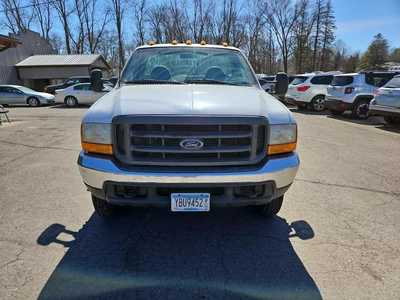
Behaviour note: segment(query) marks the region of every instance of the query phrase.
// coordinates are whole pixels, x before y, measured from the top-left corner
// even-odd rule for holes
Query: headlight
[[[112,149],[111,128],[111,124],[93,123],[83,123],[81,129],[81,140],[82,148],[85,152],[89,153],[112,154]]]
[[[297,139],[297,124],[285,124],[281,125],[270,125],[270,135],[268,149],[268,154],[279,154],[292,152],[296,149]]]

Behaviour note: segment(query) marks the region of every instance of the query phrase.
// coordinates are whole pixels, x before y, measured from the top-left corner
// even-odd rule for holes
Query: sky
[[[365,51],[372,40],[374,35],[381,33],[388,39],[391,47],[400,47],[400,0],[331,0],[335,14],[337,27],[336,34],[337,39],[343,41],[350,53],[355,52],[361,52]],[[6,34],[6,32],[0,28],[0,33]],[[159,0],[152,0],[151,2],[156,2]],[[250,0],[239,0],[242,1],[252,1]]]
[[[341,39],[347,46],[351,52],[362,51],[366,50],[374,35],[381,33],[388,39],[391,47],[400,47],[400,0],[331,0],[335,13],[337,29],[336,32],[337,39]]]

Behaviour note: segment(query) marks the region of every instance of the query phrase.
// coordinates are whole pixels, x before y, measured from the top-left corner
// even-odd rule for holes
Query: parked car
[[[338,74],[338,72],[331,72],[327,73],[311,73],[299,75],[295,76],[293,80],[290,84],[287,92],[285,97],[285,101],[291,104],[297,105],[299,109],[306,108],[319,112],[325,110],[325,97],[327,93],[327,89],[333,78],[334,74]]]
[[[95,210],[101,217],[111,217],[119,206],[158,206],[167,207],[174,212],[197,211],[207,211],[216,206],[256,206],[266,217],[279,213],[285,193],[293,182],[299,166],[299,158],[295,151],[297,140],[297,125],[291,112],[281,102],[262,90],[244,54],[237,48],[225,46],[190,44],[162,44],[142,46],[136,49],[125,66],[118,85],[88,109],[82,120],[81,138],[83,151],[79,154],[78,163],[82,178],[91,193]],[[278,81],[277,88],[288,89]],[[93,80],[101,77],[94,73]]]
[[[386,122],[390,124],[400,124],[400,74],[394,77],[382,87],[378,89],[373,100],[369,103],[369,109],[370,115],[374,115],[383,116]]]
[[[105,85],[103,91],[99,92],[93,91],[90,83],[80,83],[60,90],[56,90],[56,103],[64,103],[68,107],[74,107],[80,104],[84,104],[91,105],[108,92],[111,91],[112,87]]]
[[[0,85],[0,104],[4,105],[23,104],[27,104],[32,107],[40,106],[42,104],[51,104],[55,102],[54,95],[48,94],[49,93],[38,92],[29,88],[23,86],[15,85]]]
[[[69,78],[62,83],[60,84],[48,85],[50,86],[45,87],[45,92],[49,93],[54,94],[56,90],[60,90],[79,83],[86,83],[90,82],[90,77],[88,76],[75,76]]]
[[[394,72],[361,72],[359,73],[353,73],[336,75],[327,90],[328,92],[325,104],[327,108],[332,115],[340,115],[346,111],[351,111],[352,117],[360,119],[364,119],[368,118],[369,112],[369,104],[378,88],[384,85],[397,74]]]

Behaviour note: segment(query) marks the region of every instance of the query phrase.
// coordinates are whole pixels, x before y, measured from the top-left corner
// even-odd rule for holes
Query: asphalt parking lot
[[[82,184],[76,163],[80,147],[79,131],[81,118],[87,108],[67,109],[60,107],[26,108],[10,108],[10,116],[14,122],[0,126],[0,299],[75,299],[79,298],[162,299],[398,299],[400,294],[400,168],[400,130],[386,127],[379,119],[374,118],[364,122],[357,122],[345,117],[333,118],[322,114],[294,113],[299,125],[299,152],[302,163],[295,182],[287,195],[279,217],[267,221],[249,209],[238,208],[213,210],[208,214],[178,214],[159,209],[143,209],[129,210],[113,223],[105,224],[94,214],[89,195]]]

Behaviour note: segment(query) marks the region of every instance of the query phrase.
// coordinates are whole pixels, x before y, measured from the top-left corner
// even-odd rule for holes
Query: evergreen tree
[[[393,49],[393,50],[390,55],[390,61],[396,62],[400,63],[400,48],[397,48]]]
[[[367,50],[362,57],[360,65],[360,69],[377,69],[381,68],[384,63],[388,61],[389,55],[389,46],[388,42],[380,32],[379,34],[375,35],[373,40],[369,46]]]

